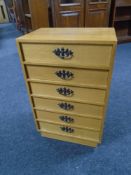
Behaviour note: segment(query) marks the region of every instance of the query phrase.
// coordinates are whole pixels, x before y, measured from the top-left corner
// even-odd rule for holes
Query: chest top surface
[[[114,28],[40,28],[40,29],[25,35],[18,38],[17,37],[17,42],[22,42],[29,43],[27,42],[34,43],[73,43],[84,44],[88,43],[101,44],[114,44],[118,41],[117,40]]]

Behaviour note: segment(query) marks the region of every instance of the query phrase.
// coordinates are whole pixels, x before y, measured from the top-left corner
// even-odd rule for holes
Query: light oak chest
[[[17,43],[21,62],[29,96],[34,116],[35,123],[38,130],[42,136],[48,136],[46,137],[82,144],[95,147],[101,142],[104,123],[104,119],[109,93],[115,51],[117,39],[113,28],[88,28],[90,29],[82,28],[47,28],[45,29],[40,29],[17,39]]]

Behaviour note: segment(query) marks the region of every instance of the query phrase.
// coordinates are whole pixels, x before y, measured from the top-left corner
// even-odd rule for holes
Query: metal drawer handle
[[[62,131],[69,133],[73,133],[74,131],[74,129],[66,126],[62,126],[64,127],[60,127]]]
[[[69,80],[73,78],[74,76],[74,74],[72,72],[64,70],[59,70],[61,71],[56,71],[55,74],[60,78],[64,80]]]
[[[74,92],[74,91],[68,88],[63,87],[65,88],[59,88],[55,90],[61,95],[66,96],[73,96]]]
[[[66,123],[70,123],[74,122],[74,119],[70,117],[66,116],[59,116],[60,120],[66,122]]]
[[[59,103],[58,106],[62,109],[68,111],[70,111],[74,109],[74,106],[70,104],[66,103]]]
[[[70,49],[66,48],[68,49],[62,48],[58,48],[54,50],[53,53],[57,56],[62,59],[71,59],[73,57],[73,53]]]

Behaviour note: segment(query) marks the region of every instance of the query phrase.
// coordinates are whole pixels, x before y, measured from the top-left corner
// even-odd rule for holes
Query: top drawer
[[[97,67],[101,66],[104,67],[108,67],[110,66],[110,62],[111,56],[112,46],[98,45],[69,45],[41,44],[22,44],[24,55],[25,62],[26,61],[38,63],[42,63],[45,64],[54,65],[54,64],[58,66],[60,65],[78,67],[93,66]]]

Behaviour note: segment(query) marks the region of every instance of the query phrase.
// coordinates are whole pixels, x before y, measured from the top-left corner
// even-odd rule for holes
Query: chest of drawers
[[[31,33],[17,39],[17,44],[26,84],[33,112],[37,130],[44,136],[57,139],[86,145],[94,147],[101,143],[104,124],[104,121],[109,94],[110,85],[116,45],[117,42],[115,32],[113,28],[88,28],[90,29],[82,28],[48,28],[44,29],[39,29]]]

